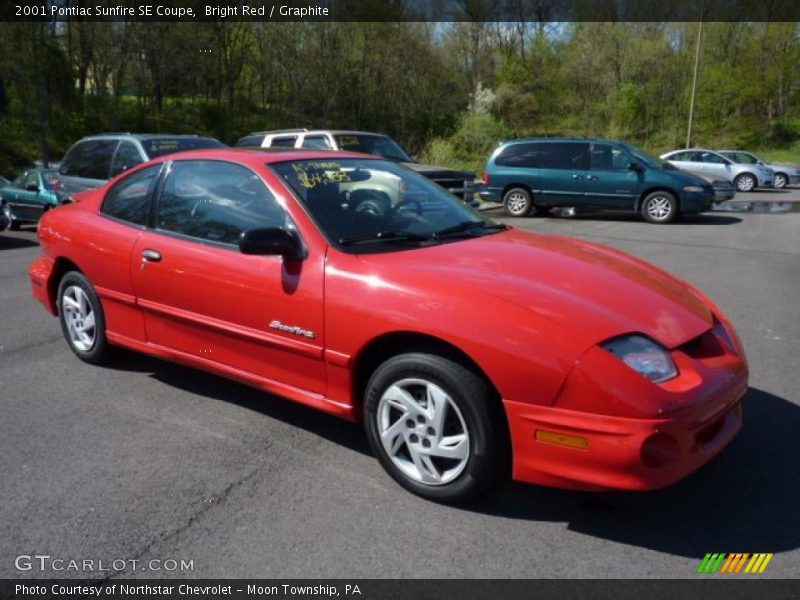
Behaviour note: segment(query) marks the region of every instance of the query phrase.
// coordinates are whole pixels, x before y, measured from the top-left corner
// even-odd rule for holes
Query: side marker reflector
[[[587,450],[589,446],[589,441],[587,438],[544,430],[537,430],[535,433],[535,439],[540,442],[582,450]]]

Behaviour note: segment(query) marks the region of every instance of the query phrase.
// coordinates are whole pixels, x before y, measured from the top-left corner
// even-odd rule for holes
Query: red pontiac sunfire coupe
[[[58,319],[71,350],[86,363],[102,363],[112,346],[122,346],[217,373],[354,421],[362,419],[372,448],[386,471],[405,488],[429,499],[452,502],[469,499],[509,472],[516,480],[576,489],[652,489],[670,485],[704,464],[729,443],[741,427],[741,400],[747,388],[747,366],[742,347],[727,317],[698,290],[643,261],[605,247],[574,239],[523,232],[485,219],[433,183],[396,163],[359,154],[305,151],[271,154],[249,150],[213,149],[166,156],[134,168],[98,189],[75,196],[75,203],[47,212],[38,226],[43,253],[29,268],[34,296]]]

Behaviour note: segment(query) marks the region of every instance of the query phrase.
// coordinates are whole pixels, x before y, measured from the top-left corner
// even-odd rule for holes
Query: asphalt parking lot
[[[193,572],[123,571],[122,576],[252,577],[700,577],[694,572],[706,552],[775,552],[764,577],[797,577],[800,573],[800,492],[798,436],[800,423],[800,209],[800,188],[792,191],[740,194],[736,200],[773,203],[734,206],[664,226],[648,225],[634,217],[597,215],[577,218],[532,218],[507,221],[521,228],[581,237],[636,254],[696,284],[730,315],[745,345],[751,365],[751,389],[745,400],[745,429],[723,455],[683,482],[663,491],[634,494],[584,494],[509,483],[477,504],[458,508],[435,505],[406,493],[388,477],[370,455],[361,428],[214,376],[130,353],[122,353],[111,366],[100,368],[81,363],[67,348],[57,323],[30,296],[26,269],[38,251],[34,229],[0,233],[0,494],[0,577],[86,576],[68,572],[17,571],[13,560],[18,555],[43,554],[66,559],[193,560]]]

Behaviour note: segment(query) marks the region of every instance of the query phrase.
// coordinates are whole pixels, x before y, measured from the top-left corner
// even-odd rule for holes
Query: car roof
[[[216,139],[209,136],[202,136],[195,134],[172,134],[150,133],[111,132],[106,132],[84,136],[81,140],[94,139],[127,137],[143,141],[168,138],[169,139]]]
[[[339,151],[307,149],[287,149],[287,151],[272,151],[268,149],[254,148],[226,148],[199,149],[164,155],[155,159],[162,162],[164,159],[173,160],[204,159],[211,160],[225,160],[239,162],[252,166],[292,161],[336,158],[364,158],[376,160],[386,160],[379,157],[363,153]]]
[[[617,140],[601,138],[592,138],[577,136],[568,137],[562,136],[544,137],[540,136],[538,137],[529,137],[504,140],[499,143],[499,145],[504,145],[523,142],[569,142],[606,143],[615,144],[623,146],[630,146],[627,143]]]
[[[367,135],[389,137],[387,134],[356,130],[332,129],[286,129],[284,130],[278,130],[260,131],[254,132],[242,137],[248,137],[258,135],[282,135],[301,134],[312,135],[316,134],[349,135]]]

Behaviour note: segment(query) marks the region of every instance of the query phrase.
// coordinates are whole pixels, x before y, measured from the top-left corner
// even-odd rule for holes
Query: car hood
[[[775,163],[771,162],[765,165],[772,170],[779,169],[788,170],[792,172],[800,172],[800,166],[790,164],[786,163]]]
[[[708,176],[704,174],[685,169],[678,169],[674,172],[670,172],[670,174],[678,176],[688,185],[695,185],[706,186],[713,182],[715,178]]]
[[[579,240],[558,236],[535,234],[511,229],[507,231],[477,238],[408,251],[365,255],[359,257],[372,269],[377,269],[404,287],[415,286],[418,294],[437,295],[444,293],[475,297],[479,310],[492,311],[502,310],[502,301],[526,309],[561,326],[567,335],[581,337],[585,347],[624,333],[642,332],[669,348],[674,348],[706,332],[712,325],[712,313],[707,304],[695,295],[680,280],[643,261],[610,248]]]
[[[435,166],[416,163],[407,163],[401,163],[410,169],[423,175],[429,178],[466,179],[475,180],[475,173],[470,171],[451,169]]]

